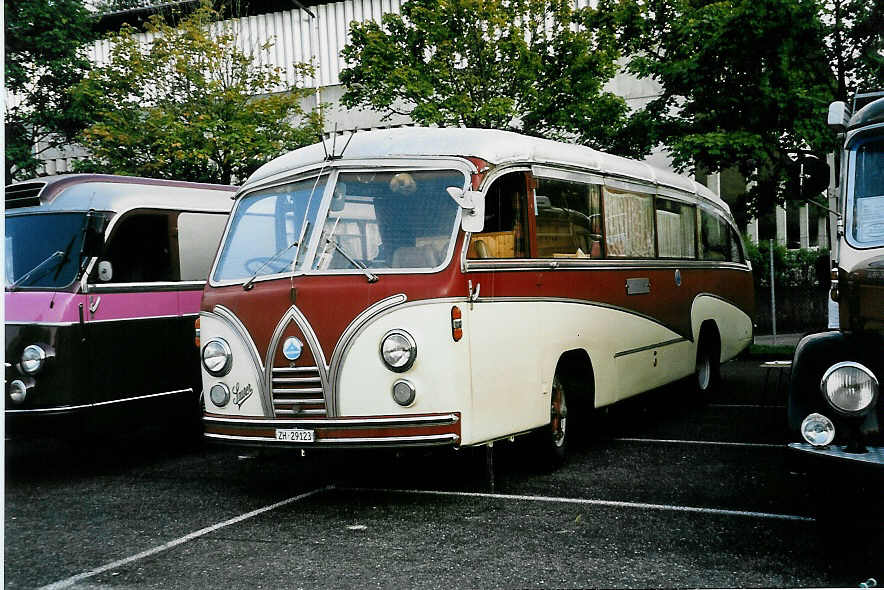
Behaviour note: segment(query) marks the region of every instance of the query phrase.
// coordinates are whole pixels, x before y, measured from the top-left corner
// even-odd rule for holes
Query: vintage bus
[[[200,325],[206,437],[225,443],[309,448],[436,445],[472,446],[535,431],[554,461],[565,455],[570,407],[598,408],[693,374],[704,394],[717,384],[719,364],[737,355],[752,339],[753,292],[751,270],[728,207],[707,189],[686,178],[592,149],[492,130],[410,128],[355,133],[342,152],[321,143],[297,150],[264,165],[241,187],[203,296]]]
[[[881,495],[884,484],[884,406],[879,398],[880,381],[884,373],[884,96],[884,92],[865,96],[869,104],[851,111],[844,102],[832,103],[829,112],[828,124],[840,133],[843,141],[838,197],[838,222],[837,241],[833,250],[831,298],[838,303],[839,328],[805,336],[798,344],[793,358],[788,407],[789,426],[792,433],[791,451],[812,474],[812,492],[821,504],[820,516],[829,522],[850,520],[881,525],[884,512]],[[867,494],[857,501],[857,491]]]
[[[161,424],[190,416],[190,424],[199,433],[200,363],[193,345],[193,328],[203,287],[232,203],[233,187],[100,175],[69,175],[34,179],[5,187],[5,322],[6,432],[13,436],[69,434],[112,429],[120,434],[145,423]]]

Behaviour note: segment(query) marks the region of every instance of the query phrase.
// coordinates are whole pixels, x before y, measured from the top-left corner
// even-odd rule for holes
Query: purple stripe
[[[5,321],[19,323],[41,322],[50,323],[79,321],[79,304],[83,304],[85,321],[103,321],[121,319],[198,314],[203,290],[176,291],[133,293],[97,293],[90,296],[79,294],[42,292],[9,292],[5,294]],[[95,301],[100,300],[94,314],[89,311],[90,297]]]
[[[45,322],[49,323],[62,322],[79,322],[78,305],[82,302],[86,307],[86,299],[84,295],[56,292],[19,291],[5,293],[5,322]]]

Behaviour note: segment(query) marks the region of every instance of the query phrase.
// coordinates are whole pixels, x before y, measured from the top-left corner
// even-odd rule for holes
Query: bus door
[[[466,273],[472,285],[471,302],[467,310],[471,361],[473,430],[476,440],[487,440],[543,425],[549,418],[549,391],[541,383],[540,361],[535,340],[539,331],[538,271],[527,267],[532,247],[527,175],[523,172],[514,172],[497,179],[487,192],[485,204],[485,224],[482,232],[471,234],[467,257],[470,268],[478,272]]]

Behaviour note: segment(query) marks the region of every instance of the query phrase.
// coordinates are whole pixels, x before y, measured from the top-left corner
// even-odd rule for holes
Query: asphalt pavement
[[[767,376],[758,361],[743,360],[723,366],[724,385],[716,398],[699,405],[682,382],[632,399],[572,427],[571,453],[566,465],[552,471],[538,460],[529,439],[494,444],[494,448],[450,451],[300,453],[266,452],[200,444],[160,431],[74,444],[56,441],[6,442],[4,570],[5,588],[404,588],[856,587],[873,577],[883,580],[881,534],[830,540],[817,529],[806,476],[795,469],[785,449],[785,387]]]

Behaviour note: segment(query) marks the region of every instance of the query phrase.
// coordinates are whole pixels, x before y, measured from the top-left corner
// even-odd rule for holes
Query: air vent
[[[34,182],[30,183],[25,183],[8,185],[5,190],[5,205],[6,209],[34,206],[40,205],[40,201],[39,196],[46,184],[45,182]]]

